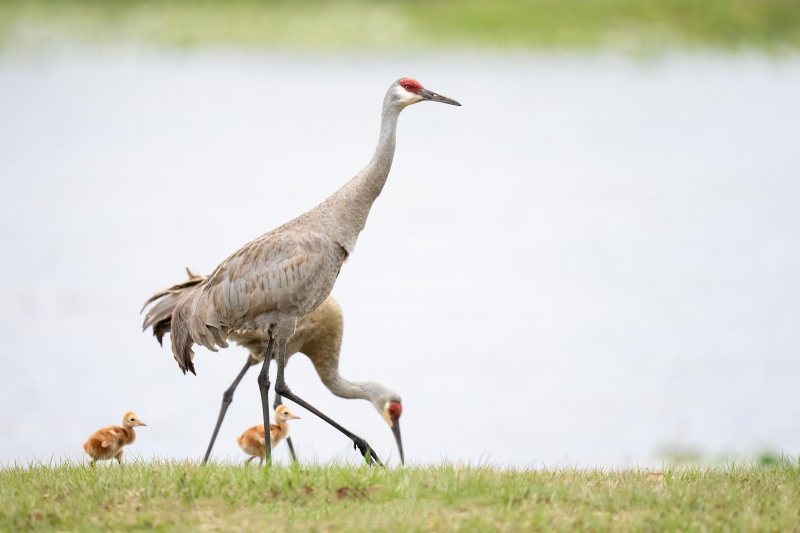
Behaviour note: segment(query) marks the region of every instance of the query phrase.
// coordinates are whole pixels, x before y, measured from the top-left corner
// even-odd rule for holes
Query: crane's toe
[[[354,449],[358,449],[361,454],[365,459],[369,465],[377,463],[379,466],[383,467],[384,466],[376,453],[371,447],[365,440],[360,438],[353,439],[354,445]]]

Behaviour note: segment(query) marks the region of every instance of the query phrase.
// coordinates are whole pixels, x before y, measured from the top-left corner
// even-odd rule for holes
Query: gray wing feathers
[[[182,370],[194,372],[192,344],[198,344],[216,352],[218,347],[226,347],[227,334],[232,331],[243,332],[258,330],[266,334],[279,315],[302,316],[312,311],[326,299],[346,255],[344,249],[324,234],[306,231],[297,235],[283,227],[281,232],[273,231],[258,238],[231,255],[204,281],[190,288],[175,306],[171,321],[173,353]]]
[[[150,327],[152,328],[153,334],[161,345],[165,333],[169,332],[171,328],[171,320],[173,312],[178,303],[189,290],[206,279],[204,277],[193,273],[187,269],[190,279],[184,282],[177,284],[157,293],[147,300],[142,309],[143,310],[151,303],[156,302],[146,315],[143,324],[143,331]]]
[[[188,371],[195,373],[192,361],[194,353],[192,349],[193,342],[189,332],[188,321],[190,309],[186,304],[187,297],[184,297],[177,305],[172,317],[171,326],[171,339],[173,354],[180,367],[184,374]]]
[[[161,298],[166,295],[173,293],[178,293],[183,294],[190,288],[198,284],[206,279],[204,276],[194,273],[187,267],[186,270],[189,279],[183,282],[169,287],[151,296],[144,304],[142,308],[142,311],[151,303]]]

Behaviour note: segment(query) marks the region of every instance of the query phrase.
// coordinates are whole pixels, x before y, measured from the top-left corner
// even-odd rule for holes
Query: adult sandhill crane
[[[227,347],[226,339],[230,332],[257,332],[270,336],[258,382],[262,400],[262,413],[265,427],[269,425],[268,389],[270,385],[268,371],[274,345],[278,347],[276,393],[296,403],[324,420],[348,437],[369,463],[380,460],[364,439],[351,432],[293,393],[285,381],[286,346],[295,331],[298,319],[320,306],[330,294],[343,264],[354,249],[358,236],[365,226],[371,206],[382,190],[388,176],[395,151],[396,129],[399,114],[407,106],[426,100],[456,105],[460,103],[427,90],[415,79],[403,78],[391,84],[384,98],[379,138],[375,153],[364,169],[331,196],[309,211],[248,243],[222,262],[207,279],[191,289],[175,308],[171,324],[171,338],[173,354],[182,370],[194,373],[192,345],[199,344],[215,352],[218,347]],[[271,463],[270,446],[266,446],[266,466]]]
[[[339,356],[343,333],[343,320],[341,307],[330,295],[316,310],[298,320],[296,331],[287,344],[287,361],[295,353],[302,352],[310,359],[323,383],[334,395],[344,398],[369,400],[392,430],[403,462],[404,458],[399,421],[402,410],[402,401],[397,393],[376,382],[352,382],[342,377],[338,370]],[[170,331],[172,314],[176,305],[189,290],[203,281],[205,277],[191,272],[187,268],[188,280],[170,287],[155,294],[144,304],[144,308],[153,303],[144,320],[143,329],[151,328],[156,339],[161,343],[164,334]],[[249,355],[244,366],[232,384],[223,395],[221,410],[204,459],[207,463],[227,409],[233,399],[234,391],[250,367],[262,362],[270,338],[256,330],[242,334],[232,331],[228,334],[228,339],[249,350]],[[292,458],[296,460],[291,438],[286,439]],[[276,410],[283,400],[276,393],[274,406]]]

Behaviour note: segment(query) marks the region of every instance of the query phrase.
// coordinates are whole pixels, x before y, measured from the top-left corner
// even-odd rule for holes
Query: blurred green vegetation
[[[171,46],[218,45],[259,46],[307,49],[349,49],[418,50],[429,47],[452,48],[501,48],[506,49],[607,47],[639,50],[674,46],[731,49],[753,48],[775,51],[800,49],[800,0],[313,0],[0,0],[0,43],[2,47],[70,42],[87,43],[141,43]]]

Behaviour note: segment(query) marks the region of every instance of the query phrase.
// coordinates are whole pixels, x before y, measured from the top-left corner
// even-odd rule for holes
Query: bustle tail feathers
[[[180,283],[158,292],[148,299],[143,306],[142,311],[153,302],[157,302],[148,312],[143,323],[143,331],[150,327],[152,328],[153,334],[161,345],[163,345],[163,335],[171,331],[171,323],[173,311],[185,294],[195,286],[205,280],[204,276],[199,275],[192,273],[187,267],[187,272],[189,275],[189,280]]]
[[[203,291],[206,287],[207,278],[192,287],[188,287],[174,307],[170,323],[172,350],[175,358],[184,374],[189,371],[195,374],[194,366],[192,361],[194,353],[191,347],[195,344],[201,345],[214,353],[220,348],[227,348],[227,335],[215,313],[207,307]]]
[[[191,296],[187,297],[185,295],[178,303],[173,313],[171,321],[171,341],[173,354],[180,367],[184,374],[188,371],[196,375],[195,369],[192,361],[194,354],[192,349],[193,343],[189,330],[189,322],[191,313],[190,304]]]
[[[165,333],[171,332],[173,354],[184,374],[188,371],[195,373],[192,361],[194,353],[192,349],[193,341],[189,329],[190,305],[179,305],[196,286],[205,281],[205,277],[191,272],[187,267],[188,280],[172,286],[157,293],[148,299],[143,306],[142,310],[152,303],[157,302],[148,312],[143,323],[143,331],[152,326],[153,334],[161,345]]]

